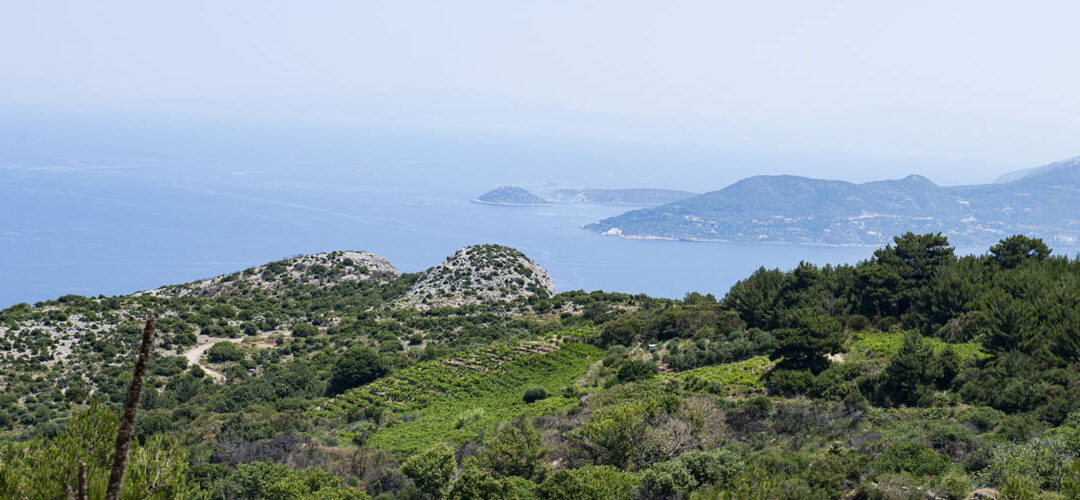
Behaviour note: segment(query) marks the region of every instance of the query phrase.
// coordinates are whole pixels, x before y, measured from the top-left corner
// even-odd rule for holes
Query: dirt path
[[[204,339],[206,343],[200,344],[182,353],[187,359],[189,365],[199,365],[208,376],[219,382],[224,380],[224,375],[217,371],[208,367],[200,362],[205,352],[218,342],[224,341],[236,343],[240,343],[242,339],[233,339],[229,338],[221,339],[212,339],[208,337]]]

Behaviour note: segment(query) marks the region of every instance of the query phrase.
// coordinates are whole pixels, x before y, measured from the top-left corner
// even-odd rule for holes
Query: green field
[[[702,367],[671,374],[663,375],[663,379],[681,381],[691,389],[702,390],[715,394],[728,395],[748,394],[763,391],[764,387],[762,376],[774,365],[767,356],[759,356],[747,360],[719,365]]]
[[[888,359],[895,355],[900,349],[903,343],[904,333],[866,332],[859,332],[854,335],[855,339],[849,347],[846,357],[848,361],[859,360]],[[987,356],[982,350],[982,346],[978,342],[956,343],[951,344],[935,337],[922,337],[934,350],[935,354],[940,354],[947,346],[951,346],[963,359],[971,361],[981,359]]]
[[[394,411],[392,424],[381,428],[365,442],[372,447],[388,450],[406,456],[446,439],[458,444],[490,430],[498,423],[522,415],[541,415],[561,411],[576,404],[576,398],[560,397],[561,389],[583,376],[590,365],[602,358],[603,351],[590,345],[575,343],[558,345],[550,343],[525,342],[469,351],[452,358],[421,363],[361,388],[350,391],[327,403],[320,412],[341,413],[358,406],[380,406]],[[550,397],[527,405],[522,399],[525,389],[535,386],[545,387]]]

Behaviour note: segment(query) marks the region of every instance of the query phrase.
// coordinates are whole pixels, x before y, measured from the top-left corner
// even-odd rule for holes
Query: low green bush
[[[523,401],[526,403],[532,403],[536,401],[542,400],[547,398],[548,396],[547,390],[542,387],[538,386],[527,388],[523,396]]]

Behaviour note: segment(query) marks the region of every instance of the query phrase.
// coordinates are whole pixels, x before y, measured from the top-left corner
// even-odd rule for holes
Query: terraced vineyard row
[[[508,421],[519,415],[543,415],[564,411],[577,403],[577,396],[567,397],[561,395],[561,389],[573,383],[586,373],[590,365],[600,360],[604,353],[601,349],[586,344],[568,343],[548,352],[521,353],[485,373],[474,368],[456,367],[449,363],[431,363],[416,372],[394,374],[403,378],[407,375],[414,384],[435,378],[443,379],[447,377],[446,372],[466,378],[465,386],[446,393],[446,397],[434,397],[428,400],[426,406],[420,407],[417,400],[413,400],[409,418],[379,429],[365,444],[370,447],[384,449],[404,457],[442,441],[458,444],[471,440],[490,430],[500,422]],[[526,389],[534,386],[543,387],[550,395],[545,399],[529,403],[522,401]],[[485,352],[476,354],[481,358],[491,355]]]
[[[342,394],[324,404],[321,411],[331,414],[340,414],[359,406],[381,406],[394,411],[419,410],[434,402],[488,394],[502,386],[519,384],[536,372],[553,373],[563,366],[579,364],[581,360],[596,356],[599,349],[583,344],[557,344],[546,342],[524,342],[516,344],[507,344],[469,351],[453,358],[423,362],[395,373],[391,376]]]
[[[670,380],[678,380],[685,384],[688,390],[697,390],[722,395],[730,395],[760,393],[764,388],[762,377],[774,364],[765,356],[759,356],[745,360],[719,365],[702,367],[662,376]]]

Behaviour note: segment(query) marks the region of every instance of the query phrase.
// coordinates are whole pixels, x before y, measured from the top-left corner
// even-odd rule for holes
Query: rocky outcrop
[[[398,277],[399,273],[387,259],[379,255],[365,252],[336,251],[332,252],[301,256],[273,262],[239,272],[182,285],[168,286],[140,293],[158,296],[182,296],[211,297],[243,294],[258,290],[270,292],[298,285],[309,285],[329,287],[351,280],[359,281]]]
[[[512,301],[536,295],[550,296],[555,294],[554,282],[546,271],[522,253],[512,248],[496,245],[480,245],[461,248],[443,263],[427,270],[396,305],[403,308],[428,309],[434,307],[458,307],[468,305]]]

